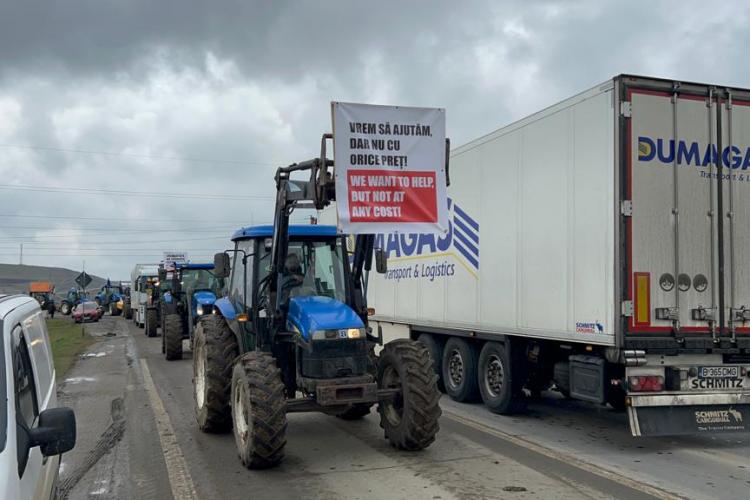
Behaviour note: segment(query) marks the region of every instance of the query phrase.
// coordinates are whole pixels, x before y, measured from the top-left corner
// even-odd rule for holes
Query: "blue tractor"
[[[212,314],[214,303],[223,290],[224,280],[213,275],[213,263],[177,263],[171,276],[164,272],[164,280],[172,282],[171,287],[165,291],[161,298],[162,310],[160,315],[162,322],[162,350],[167,360],[178,360],[182,358],[183,350],[183,340],[188,338],[192,342],[194,329],[200,318],[207,314]]]
[[[108,280],[107,282],[94,297],[94,301],[106,311],[108,310],[112,316],[116,316],[120,315],[122,311],[117,307],[117,303],[125,296],[125,291],[122,283],[114,284]]]
[[[357,235],[353,252],[347,250],[346,235],[339,234],[334,226],[289,226],[289,217],[295,207],[312,206],[320,211],[334,199],[332,161],[325,158],[326,135],[322,140],[321,157],[276,171],[277,198],[274,225],[242,228],[233,235],[234,248],[215,256],[214,276],[228,278],[227,295],[214,302],[214,314],[202,316],[195,332],[193,356],[195,406],[199,427],[208,433],[233,430],[240,461],[249,468],[275,467],[284,457],[288,412],[319,411],[346,419],[363,418],[376,403],[386,438],[398,449],[420,450],[432,444],[438,431],[440,411],[437,381],[429,351],[423,343],[401,338],[386,344],[378,356],[374,347],[383,344],[380,328],[376,334],[368,323],[366,284],[374,253],[378,273],[387,271],[383,249],[374,250],[373,235]],[[309,181],[290,180],[292,172],[309,172]]]

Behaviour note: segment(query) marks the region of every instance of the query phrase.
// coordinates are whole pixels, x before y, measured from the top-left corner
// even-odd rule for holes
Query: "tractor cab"
[[[124,296],[124,290],[122,284],[115,284],[108,281],[105,285],[104,284],[94,298],[94,299],[97,304],[109,311],[112,316],[119,315],[122,311],[122,309],[118,309],[117,304]]]
[[[163,291],[160,314],[162,330],[162,350],[166,359],[170,361],[182,358],[182,339],[188,339],[192,342],[194,329],[197,323],[203,316],[212,314],[215,301],[223,293],[224,279],[215,276],[213,272],[214,265],[207,263],[176,263],[173,271],[160,270],[160,287]]]
[[[160,287],[164,284],[164,300],[167,304],[183,302],[182,306],[190,312],[190,321],[193,325],[200,316],[211,313],[217,297],[221,295],[224,287],[224,279],[216,277],[213,272],[214,265],[207,263],[178,263],[170,277],[161,281]]]
[[[293,393],[298,388],[314,391],[315,379],[348,376],[364,376],[367,372],[367,333],[364,320],[356,310],[345,238],[337,234],[335,226],[290,226],[288,248],[283,267],[276,275],[271,274],[273,226],[257,226],[238,230],[233,237],[235,248],[229,257],[231,272],[229,278],[228,297],[216,304],[220,307],[231,308],[229,315],[240,318],[244,350],[256,350],[260,338],[267,338],[276,328],[270,321],[273,303],[271,279],[278,278],[277,295],[283,324],[280,329],[287,338],[287,342],[273,343],[275,357],[293,357],[296,349],[300,364],[290,363],[291,370],[285,375],[288,392]]]

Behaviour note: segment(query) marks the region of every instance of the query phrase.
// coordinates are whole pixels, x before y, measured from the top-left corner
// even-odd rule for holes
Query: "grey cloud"
[[[329,100],[342,100],[446,107],[452,144],[458,145],[623,71],[747,86],[750,70],[744,63],[748,9],[743,3],[550,1],[405,2],[153,1],[70,0],[63,2],[24,1],[0,3],[0,97],[19,102],[23,110],[13,132],[0,133],[0,143],[199,159],[245,161],[241,163],[199,162],[0,148],[0,176],[19,184],[75,185],[81,179],[99,189],[227,193],[260,196],[272,194],[274,166],[316,156],[321,133],[330,129]],[[135,218],[217,220],[269,221],[271,216],[270,201],[258,200],[243,202],[142,198],[0,193],[9,209],[20,213],[97,214],[101,210],[121,216],[118,227],[143,229],[143,236],[120,237],[124,248],[143,248],[126,240],[164,240]],[[228,242],[227,238],[192,242],[203,233],[176,235],[171,243],[154,243],[153,250],[187,248],[223,248]],[[86,264],[102,276],[126,277],[135,258],[97,258]],[[119,237],[92,237],[83,235],[69,240],[87,248]],[[54,263],[79,266],[77,258],[57,258]]]

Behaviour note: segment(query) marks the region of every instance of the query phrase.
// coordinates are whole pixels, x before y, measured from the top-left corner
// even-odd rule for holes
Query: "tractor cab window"
[[[223,287],[223,280],[216,278],[211,270],[205,269],[187,269],[182,272],[182,288],[186,290],[210,290],[214,292],[219,292]]]
[[[340,242],[334,239],[329,241],[291,241],[283,270],[283,277],[281,289],[282,297],[285,302],[290,297],[305,296],[325,296],[346,302],[346,294],[344,267],[345,261]]]

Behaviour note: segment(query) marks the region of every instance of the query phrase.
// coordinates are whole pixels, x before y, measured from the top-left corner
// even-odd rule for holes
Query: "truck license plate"
[[[698,369],[697,376],[688,378],[687,382],[687,386],[682,389],[695,390],[720,390],[745,389],[750,387],[750,377],[741,377],[740,368],[736,366],[703,366]]]
[[[705,366],[699,368],[698,377],[702,379],[711,378],[709,379],[718,378],[739,378],[739,367],[735,366]]]

